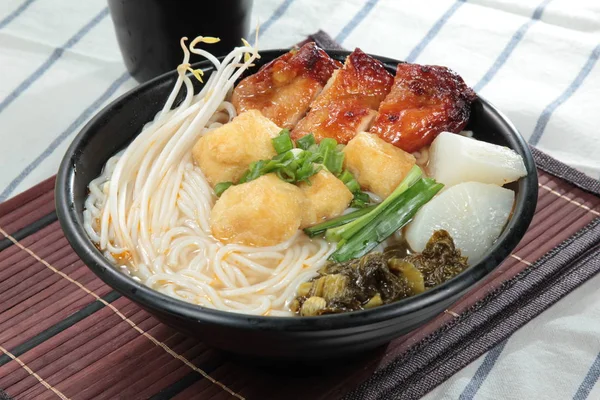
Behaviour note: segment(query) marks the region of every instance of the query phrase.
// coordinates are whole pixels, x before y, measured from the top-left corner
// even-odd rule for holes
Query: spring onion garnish
[[[238,183],[244,183],[256,179],[264,174],[263,171],[266,161],[264,160],[259,160],[250,164],[249,168],[243,175],[240,179]]]
[[[372,205],[367,207],[354,211],[350,213],[333,218],[321,223],[308,228],[305,228],[304,231],[309,237],[313,237],[322,233],[331,228],[343,225],[356,219],[368,213],[373,210],[377,206]]]
[[[345,170],[337,177],[347,186],[347,188],[353,193],[354,197],[350,206],[354,208],[362,208],[368,205],[370,201],[368,194],[361,191],[359,183],[349,171]]]
[[[285,168],[279,169],[276,173],[277,175],[280,179],[290,183],[296,182],[296,175],[293,169],[287,168],[283,167]]]
[[[215,193],[219,198],[223,192],[231,186],[233,185],[233,182],[223,182],[216,184],[214,188]]]
[[[293,149],[294,145],[290,137],[290,133],[289,129],[283,129],[278,136],[272,139],[272,143],[275,150],[277,154],[281,154]]]
[[[297,147],[303,150],[308,150],[310,146],[316,144],[316,142],[313,134],[311,133],[309,134],[304,136],[297,140],[296,143]]]
[[[363,208],[369,205],[370,202],[370,198],[368,194],[361,191],[358,191],[354,193],[354,197],[350,205],[351,207],[356,208]]]
[[[411,220],[417,211],[442,189],[443,185],[430,178],[421,178],[423,172],[415,165],[391,195],[369,212],[343,225],[328,229],[325,236],[329,240],[338,242],[338,248],[330,257],[330,259],[339,262],[363,256]]]
[[[354,193],[360,190],[360,186],[358,182],[350,172],[346,171],[344,171],[339,177],[340,179],[352,193]]]
[[[323,158],[323,164],[329,171],[335,175],[339,175],[342,169],[344,157],[344,153],[336,150],[337,143],[334,139],[328,138],[324,138],[319,145],[319,152]]]
[[[343,239],[349,239],[350,237],[361,229],[370,221],[378,215],[391,204],[403,193],[420,179],[422,175],[422,171],[418,166],[414,166],[407,175],[394,191],[375,208],[372,213],[370,213],[350,223],[336,229],[328,230],[326,239],[338,242]]]
[[[268,173],[274,173],[282,180],[291,183],[305,182],[310,185],[310,178],[322,169],[326,169],[340,179],[348,188],[354,196],[350,206],[354,208],[364,208],[371,202],[369,196],[360,190],[360,185],[351,173],[343,168],[344,155],[343,150],[345,146],[337,143],[335,139],[325,138],[318,145],[312,133],[297,140],[294,146],[289,129],[283,129],[278,136],[272,139],[272,145],[278,155],[269,160],[261,160],[251,163],[248,169],[236,184],[248,182]],[[221,190],[226,190],[231,184]]]

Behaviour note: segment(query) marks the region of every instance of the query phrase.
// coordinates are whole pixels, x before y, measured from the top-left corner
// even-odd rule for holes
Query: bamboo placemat
[[[87,398],[168,399],[247,397],[251,399],[280,398],[337,398],[369,377],[367,383],[357,389],[354,398],[362,398],[369,393],[376,395],[381,387],[402,388],[402,393],[423,394],[481,354],[597,272],[586,260],[598,252],[597,244],[600,237],[600,201],[597,181],[577,181],[587,192],[560,178],[539,169],[540,182],[538,206],[530,229],[514,253],[486,281],[429,324],[363,359],[335,368],[315,369],[316,376],[287,375],[237,362],[193,339],[187,338],[167,327],[101,282],[77,257],[62,234],[54,211],[53,178],[0,205],[0,283],[0,372],[0,388],[14,398]],[[548,159],[568,173],[573,171],[535,151],[537,163],[542,169]]]
[[[54,207],[53,178],[0,205],[0,396],[18,399],[72,398],[77,399],[222,399],[233,398],[264,399],[327,399],[345,396],[353,399],[398,397],[417,398],[435,387],[598,272],[600,268],[600,183],[533,149],[540,182],[536,213],[530,228],[513,254],[480,285],[427,325],[362,358],[336,366],[311,367],[303,373],[257,367],[234,359],[164,325],[103,283],[82,263],[69,246],[58,224]]]

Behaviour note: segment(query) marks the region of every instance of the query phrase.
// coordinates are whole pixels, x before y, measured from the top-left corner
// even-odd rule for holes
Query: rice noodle
[[[293,297],[298,284],[312,277],[334,250],[334,246],[321,239],[310,239],[300,232],[286,242],[270,247],[253,247],[221,243],[211,236],[208,216],[217,198],[199,168],[192,161],[191,148],[198,139],[209,131],[230,121],[236,116],[236,109],[226,100],[235,82],[259,55],[256,49],[247,45],[236,48],[221,61],[194,46],[204,40],[200,37],[193,41],[188,49],[183,38],[180,43],[184,53],[183,63],[178,67],[178,78],[161,111],[143,129],[128,147],[108,160],[100,176],[89,183],[89,195],[85,202],[84,227],[91,240],[101,249],[107,258],[125,272],[155,290],[191,303],[227,311],[252,314],[289,315],[287,304]],[[205,56],[216,68],[199,93],[194,94],[192,81],[188,75],[190,52]],[[176,109],[172,107],[180,90],[186,90],[186,97]]]
[[[416,164],[423,169],[424,167],[425,169],[429,160],[429,147],[431,147],[427,145],[422,148],[418,151],[412,153],[416,160]]]

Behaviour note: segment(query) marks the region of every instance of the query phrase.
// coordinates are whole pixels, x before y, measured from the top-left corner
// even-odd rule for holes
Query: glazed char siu
[[[265,116],[282,128],[293,128],[296,124],[307,112],[311,103],[321,91],[334,71],[341,67],[341,63],[332,59],[321,49],[313,43],[308,43],[300,48],[291,51],[265,65],[256,73],[242,80],[233,91],[232,102],[239,114],[250,109],[257,109]]]
[[[317,142],[325,138],[334,138],[338,143],[347,144],[358,132],[368,130],[377,113],[376,111],[382,101],[389,92],[393,82],[393,77],[385,68],[381,62],[364,53],[359,48],[348,56],[342,69],[335,71],[323,91],[312,104],[309,113],[298,124],[292,133],[292,138],[297,139],[312,132]]]
[[[413,152],[432,142],[438,134],[445,131],[458,133],[464,128],[469,119],[471,102],[475,99],[476,95],[464,82],[460,76],[446,67],[438,66],[427,66],[406,63],[398,65],[395,80],[390,93],[381,104],[378,115],[370,131],[378,135],[385,140],[408,152]]]

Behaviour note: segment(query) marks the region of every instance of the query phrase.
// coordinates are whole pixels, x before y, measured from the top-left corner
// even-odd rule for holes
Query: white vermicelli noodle
[[[208,216],[217,198],[201,171],[193,162],[191,152],[194,143],[207,132],[232,120],[237,115],[234,106],[226,100],[235,82],[259,55],[255,47],[245,46],[236,48],[221,61],[194,46],[203,39],[197,37],[187,49],[184,38],[181,43],[184,54],[183,64],[178,67],[178,79],[162,110],[142,130],[129,146],[109,159],[100,176],[89,183],[89,195],[85,202],[84,227],[90,238],[117,267],[151,288],[176,298],[199,305],[234,312],[262,315],[289,315],[288,304],[300,283],[311,278],[334,250],[334,246],[321,239],[310,239],[301,232],[283,243],[269,247],[253,247],[222,243],[211,236]],[[185,74],[189,67],[190,52],[205,56],[216,68],[199,93],[194,94],[191,79]],[[173,108],[174,99],[183,87],[187,94],[178,108]]]
[[[418,151],[412,153],[416,160],[416,164],[423,169],[427,166],[429,159],[429,146],[425,146]]]

